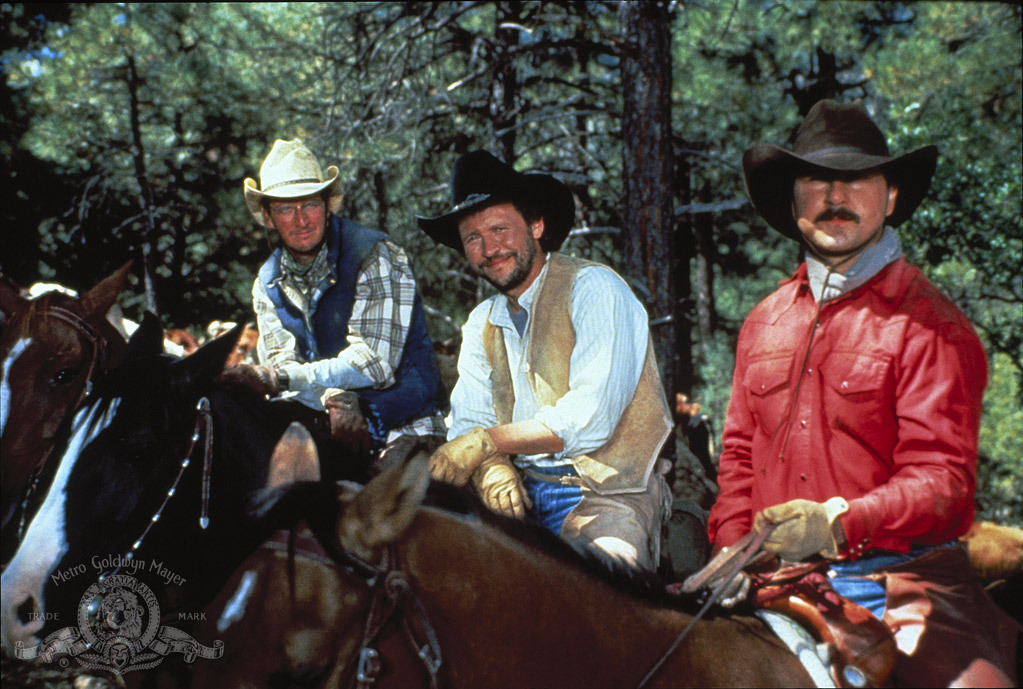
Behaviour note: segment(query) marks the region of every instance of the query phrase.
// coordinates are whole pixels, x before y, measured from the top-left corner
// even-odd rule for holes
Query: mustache
[[[852,211],[844,207],[838,206],[826,209],[820,213],[816,217],[814,221],[816,223],[825,222],[831,220],[842,220],[856,222],[860,222],[860,217]]]
[[[515,252],[509,252],[502,254],[493,256],[485,260],[481,265],[483,267],[488,267],[492,266],[495,262],[511,257],[515,256]]]

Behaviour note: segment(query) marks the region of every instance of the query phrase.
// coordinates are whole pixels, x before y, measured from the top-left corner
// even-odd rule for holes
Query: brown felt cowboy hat
[[[793,184],[796,176],[814,168],[842,172],[882,172],[890,184],[899,188],[896,206],[887,222],[892,226],[897,226],[909,218],[926,195],[935,170],[938,150],[936,146],[929,145],[892,158],[884,136],[861,103],[841,104],[831,100],[822,100],[812,107],[797,131],[791,151],[766,143],[757,143],[743,155],[743,169],[747,191],[755,208],[769,225],[784,235],[800,241],[801,235],[792,214]]]
[[[445,214],[431,218],[417,217],[419,227],[434,240],[461,252],[463,248],[457,222],[466,215],[502,202],[516,202],[534,210],[544,219],[544,232],[540,239],[541,248],[545,251],[558,250],[574,224],[575,201],[569,188],[551,175],[533,172],[516,172],[511,166],[485,151],[475,151],[459,156],[454,165],[451,186],[452,209]]]
[[[289,140],[277,139],[260,169],[260,185],[253,178],[246,178],[243,185],[246,205],[258,224],[265,225],[261,204],[264,199],[283,200],[303,197],[326,192],[328,210],[335,214],[340,207],[342,195],[338,166],[329,166],[325,176],[314,154],[299,139]]]

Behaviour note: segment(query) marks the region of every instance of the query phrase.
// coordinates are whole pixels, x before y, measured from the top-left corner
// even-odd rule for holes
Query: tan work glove
[[[730,609],[741,603],[748,597],[751,586],[751,578],[743,572],[739,572],[723,587],[721,595],[717,602],[719,606]]]
[[[500,453],[485,460],[472,475],[472,483],[481,499],[488,508],[497,513],[524,520],[526,507],[532,507],[518,471],[511,462],[508,454]]]
[[[225,368],[218,378],[219,381],[239,384],[248,387],[260,395],[275,397],[281,392],[277,374],[273,368],[264,365],[246,364],[236,364]]]
[[[444,444],[436,450],[430,459],[431,474],[434,479],[462,486],[468,482],[473,473],[484,461],[497,453],[497,447],[486,431],[478,425],[466,433]]]
[[[802,499],[797,499],[767,508],[756,515],[753,529],[758,530],[772,524],[777,526],[764,543],[763,548],[779,555],[783,560],[800,561],[814,554],[819,554],[829,559],[836,559],[840,549],[845,542],[845,535],[838,517],[850,509],[848,504],[842,497],[834,497],[823,503]]]

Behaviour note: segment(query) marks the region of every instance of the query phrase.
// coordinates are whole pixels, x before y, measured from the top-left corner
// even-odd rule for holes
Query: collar
[[[518,305],[528,313],[531,313],[532,306],[544,282],[550,263],[550,255],[548,252],[545,256],[545,263],[539,275],[517,300]],[[502,294],[498,294],[495,303],[496,308],[492,308],[489,317],[490,322],[495,326],[505,328],[516,329],[510,317],[510,299]]]
[[[884,268],[902,255],[900,243],[895,232],[890,226],[886,226],[879,241],[862,252],[851,267],[844,273],[834,272],[815,255],[808,252],[805,260],[807,277],[811,292],[815,300],[826,302],[849,292],[866,283]]]

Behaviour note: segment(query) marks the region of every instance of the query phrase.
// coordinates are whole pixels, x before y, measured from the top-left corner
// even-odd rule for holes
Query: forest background
[[[567,182],[577,197],[577,223],[563,250],[610,264],[624,274],[648,310],[666,387],[699,402],[719,433],[730,391],[736,335],[745,315],[799,263],[798,246],[765,227],[746,199],[740,168],[741,153],[758,140],[787,145],[804,113],[820,98],[862,99],[898,153],[933,142],[942,150],[929,198],[900,231],[904,252],[970,316],[987,348],[991,379],[985,396],[977,500],[981,516],[1023,527],[1023,248],[1021,9],[1017,3],[812,2],[791,0],[692,0],[688,2],[435,2],[375,3],[0,5],[0,163],[4,168],[0,270],[16,282],[55,281],[84,290],[130,258],[136,263],[120,304],[130,318],[152,309],[166,325],[199,333],[211,319],[251,321],[251,283],[271,244],[244,208],[242,180],[255,174],[275,138],[301,137],[326,164],[338,163],[345,186],[343,214],[387,232],[413,259],[434,340],[457,342],[460,324],[489,287],[469,275],[461,258],[420,233],[414,219],[447,209],[450,168],[458,154],[484,147],[521,169],[544,170]],[[691,480],[707,482],[697,466]]]

